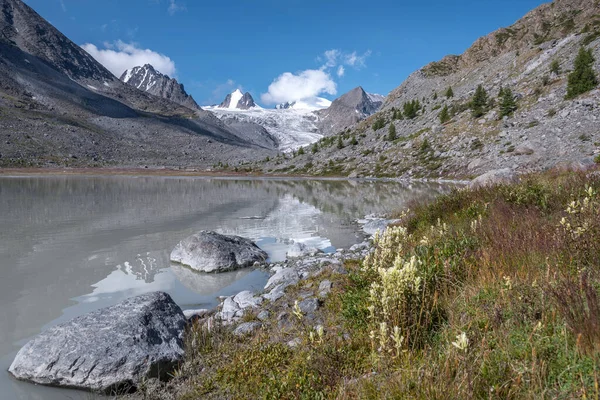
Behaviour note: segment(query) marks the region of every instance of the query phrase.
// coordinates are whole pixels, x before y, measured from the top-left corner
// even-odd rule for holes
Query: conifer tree
[[[436,91],[435,93],[434,91],[433,100],[437,100],[438,99],[438,95]]]
[[[560,75],[561,70],[560,67],[558,60],[553,60],[553,61],[550,66],[550,72],[554,73],[556,75]]]
[[[478,118],[482,116],[487,112],[488,104],[488,96],[486,91],[482,85],[479,85],[477,88],[473,98],[470,105],[472,112],[473,117]]]
[[[388,132],[388,139],[389,141],[393,141],[396,140],[397,137],[396,132],[396,128],[394,124],[392,123],[391,122]]]
[[[582,46],[579,51],[579,53],[575,60],[575,68],[572,73],[568,76],[567,94],[565,98],[568,99],[572,99],[595,88],[598,84],[598,80],[594,71],[593,66],[595,59],[591,49],[586,49]]]
[[[454,97],[454,93],[452,87],[448,87],[448,88],[445,94],[447,98],[449,98]]]
[[[502,96],[500,99],[500,117],[508,116],[514,113],[517,109],[517,105],[514,94],[510,88],[507,88],[502,90]]]
[[[339,149],[343,149],[344,148],[344,144],[341,136],[338,136],[337,148]]]
[[[315,142],[313,145],[312,149],[312,153],[314,154],[318,152],[319,148],[318,146],[318,142]]]
[[[441,111],[439,115],[440,122],[443,124],[449,121],[451,118],[449,114],[449,110],[447,105],[445,105]]]
[[[304,155],[305,153],[303,146],[302,148],[301,146],[298,150],[297,154],[300,155]]]
[[[353,136],[351,142],[352,145],[354,146],[358,145],[358,141],[355,136]]]

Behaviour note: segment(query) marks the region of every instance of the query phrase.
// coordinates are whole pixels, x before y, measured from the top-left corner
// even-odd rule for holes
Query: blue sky
[[[542,4],[544,0],[425,0],[419,1],[389,0],[368,1],[286,0],[223,1],[187,0],[25,0],[28,4],[76,43],[85,46],[110,69],[117,71],[130,64],[149,61],[164,72],[175,76],[201,105],[220,102],[226,94],[237,88],[251,92],[256,101],[267,106],[293,97],[315,95],[332,99],[359,85],[369,92],[386,94],[399,85],[411,73],[431,61],[437,60],[447,54],[460,54],[478,38],[500,27],[510,25],[530,10]]]

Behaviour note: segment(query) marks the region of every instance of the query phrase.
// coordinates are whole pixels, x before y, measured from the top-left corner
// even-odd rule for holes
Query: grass
[[[346,263],[347,275],[325,272],[292,288],[283,302],[270,304],[272,318],[258,334],[244,339],[235,338],[225,328],[210,332],[196,325],[188,335],[187,360],[166,388],[175,398],[352,399],[480,399],[599,398],[600,359],[600,175],[581,172],[554,171],[523,177],[520,183],[473,190],[457,190],[429,204],[413,204],[410,211],[399,211],[400,224],[375,240],[375,251],[364,260]],[[315,333],[315,321],[290,313],[295,294],[313,288],[324,278],[333,281],[333,290],[316,317],[325,328],[321,334]],[[283,311],[291,315],[291,325],[282,328],[277,317]],[[301,344],[293,349],[285,344],[292,338],[300,338]],[[160,398],[165,392],[144,393],[145,398]]]

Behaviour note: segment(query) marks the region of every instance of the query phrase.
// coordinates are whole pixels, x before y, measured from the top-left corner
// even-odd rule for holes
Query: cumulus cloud
[[[337,70],[337,76],[339,77],[343,77],[345,73],[345,69],[343,65],[340,65]]]
[[[154,68],[163,73],[170,76],[175,76],[176,72],[175,63],[167,56],[148,49],[139,48],[135,43],[126,43],[120,40],[113,43],[104,43],[104,48],[100,49],[96,45],[88,43],[81,47],[116,76],[120,77],[123,72],[136,66],[142,66],[146,64],[151,64]]]
[[[306,70],[295,74],[288,72],[283,73],[272,82],[268,88],[268,92],[261,95],[261,99],[264,103],[273,104],[296,101],[315,97],[324,93],[334,95],[337,93],[337,86],[330,74],[323,70]]]

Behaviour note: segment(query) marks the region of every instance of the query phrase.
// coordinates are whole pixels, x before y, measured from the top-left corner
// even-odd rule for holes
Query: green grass
[[[470,190],[456,190],[428,204],[412,204],[409,212],[398,213],[403,234],[377,243],[375,252],[365,260],[346,263],[347,275],[326,272],[292,287],[285,302],[272,304],[272,318],[259,333],[245,339],[233,338],[226,329],[209,332],[196,325],[188,335],[188,357],[173,381],[164,388],[177,398],[350,399],[542,399],[599,398],[598,379],[600,364],[600,176],[577,172],[552,171],[525,177],[517,184]],[[315,322],[294,317],[292,326],[283,329],[278,325],[277,314],[288,311],[297,293],[315,288],[322,279],[330,279],[335,284],[317,317],[326,329],[322,336],[315,336]],[[404,277],[388,288],[381,271],[394,271],[393,262],[416,260],[417,289],[406,292]],[[379,332],[384,321],[388,330],[397,325],[405,340],[395,348],[389,339],[382,341]],[[300,338],[301,345],[293,349],[284,344],[292,338]],[[143,393],[148,398],[161,398],[164,392]],[[385,285],[388,291],[382,296],[377,295]],[[408,271],[406,265],[397,271]]]

